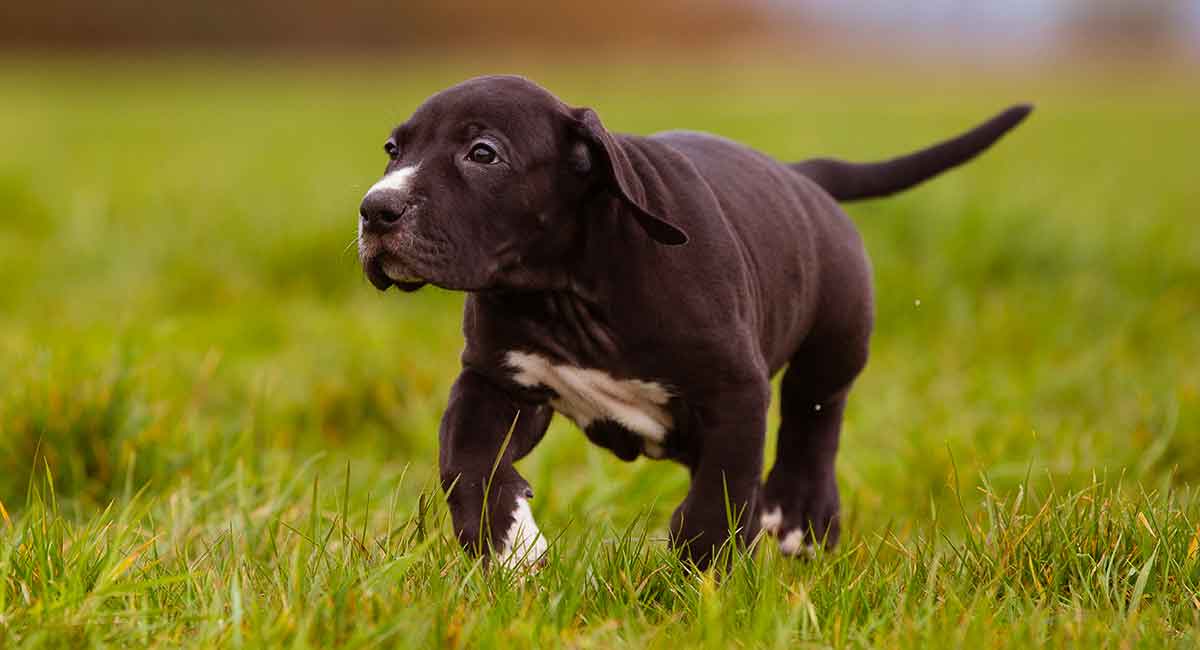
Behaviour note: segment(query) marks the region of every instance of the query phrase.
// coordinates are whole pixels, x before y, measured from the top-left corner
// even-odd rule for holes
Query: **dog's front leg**
[[[770,397],[770,384],[765,376],[716,390],[698,401],[699,406],[694,418],[702,445],[699,457],[692,467],[692,482],[688,495],[673,514],[670,528],[672,544],[701,568],[707,566],[714,554],[729,538],[730,530],[736,530],[735,540],[745,545],[757,534],[759,526],[756,510],[760,476],[762,472],[767,410]]]
[[[548,406],[520,405],[491,381],[470,369],[462,372],[452,388],[449,403],[441,423],[439,460],[441,484],[446,493],[455,533],[468,553],[488,555],[493,552],[499,561],[507,565],[532,565],[540,560],[548,546],[532,517],[528,501],[533,495],[530,485],[515,469],[513,462],[528,453],[544,435],[552,414]]]

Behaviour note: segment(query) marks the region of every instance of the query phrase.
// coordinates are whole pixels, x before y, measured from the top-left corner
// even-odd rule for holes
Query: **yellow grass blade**
[[[135,549],[123,560],[115,567],[111,575],[110,579],[115,580],[128,570],[144,551],[158,539],[156,535]]]
[[[1155,533],[1151,527],[1144,513],[1140,512],[1137,515],[1137,519],[1142,525],[1149,533],[1151,535],[1152,539],[1156,539],[1157,537]]]

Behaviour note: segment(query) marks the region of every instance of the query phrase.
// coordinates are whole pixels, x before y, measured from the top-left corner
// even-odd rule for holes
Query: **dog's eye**
[[[390,158],[394,159],[398,156],[399,150],[397,143],[393,140],[390,139],[385,142],[383,149]]]
[[[476,143],[469,152],[468,158],[471,162],[488,165],[498,162],[498,155],[494,148],[485,143]]]

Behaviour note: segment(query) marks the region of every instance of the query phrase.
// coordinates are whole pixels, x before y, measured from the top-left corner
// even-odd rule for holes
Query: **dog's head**
[[[429,283],[452,289],[475,291],[497,288],[535,289],[548,287],[586,228],[587,206],[609,205],[636,220],[652,239],[671,246],[687,242],[683,231],[646,207],[646,189],[629,154],[589,108],[569,108],[549,92],[521,77],[479,77],[438,93],[422,104],[408,121],[395,128],[383,146],[389,158],[384,177],[369,189],[360,206],[358,253],[368,278],[381,291],[395,285],[409,292]]]

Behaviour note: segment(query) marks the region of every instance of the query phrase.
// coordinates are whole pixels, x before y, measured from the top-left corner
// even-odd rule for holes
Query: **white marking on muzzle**
[[[365,197],[377,191],[389,190],[403,192],[407,190],[415,174],[419,169],[420,163],[397,169],[389,173],[373,185],[367,192]]]
[[[550,402],[552,407],[583,428],[598,420],[612,421],[656,444],[647,449],[650,456],[655,454],[673,426],[673,419],[666,407],[672,394],[659,383],[632,379],[618,380],[602,370],[554,364],[540,355],[510,350],[506,358],[508,364],[516,370],[513,380],[525,387],[544,386],[554,391],[558,396]]]
[[[533,517],[528,501],[523,498],[517,498],[513,516],[513,521],[506,533],[501,547],[497,553],[497,561],[502,565],[509,568],[532,567],[540,561],[548,548],[548,542],[541,533]]]

